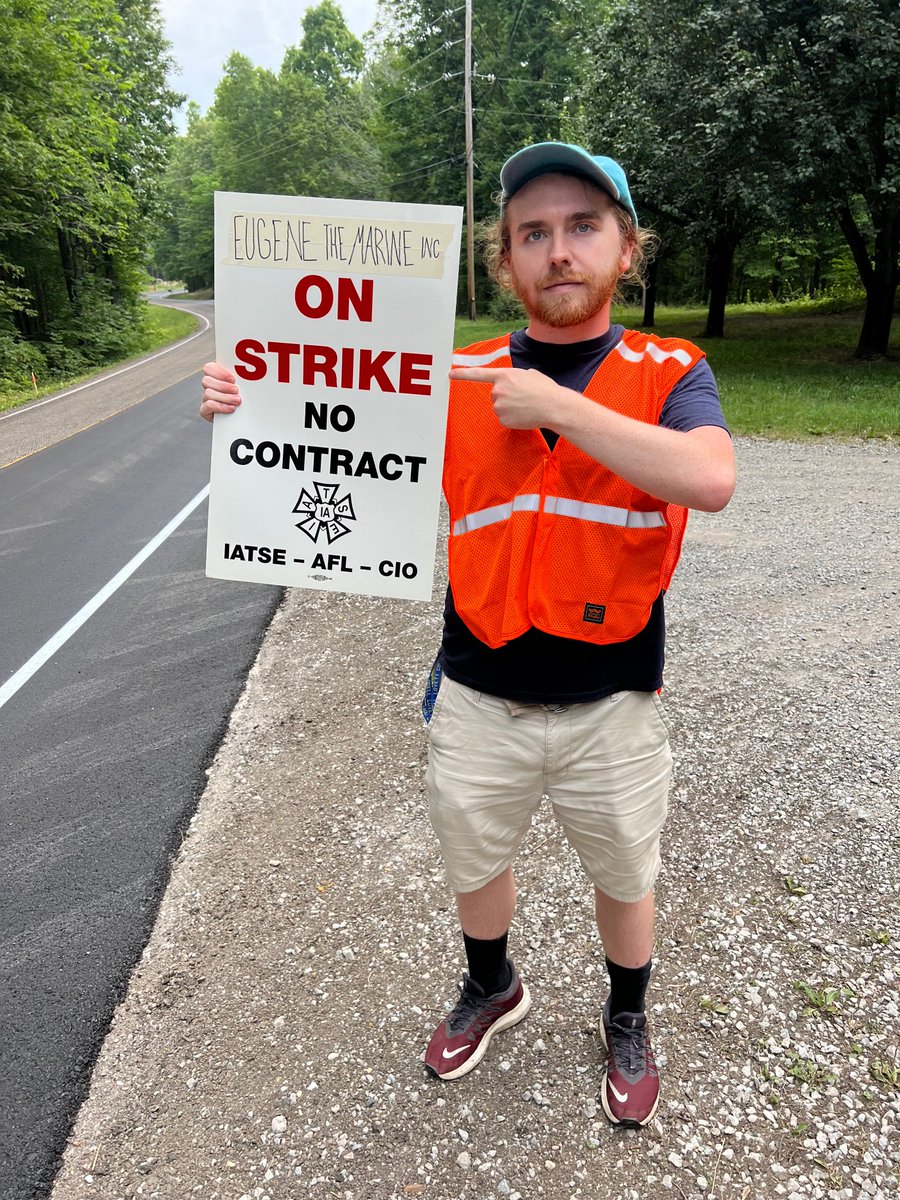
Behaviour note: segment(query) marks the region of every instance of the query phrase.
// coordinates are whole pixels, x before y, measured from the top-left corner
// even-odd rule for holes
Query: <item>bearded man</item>
[[[615,161],[563,143],[544,143],[519,150],[501,169],[501,209],[488,258],[494,277],[517,294],[529,316],[526,329],[454,353],[443,488],[450,508],[449,577],[442,645],[429,687],[428,806],[458,909],[468,966],[457,1005],[435,1032],[425,1052],[425,1067],[440,1079],[458,1079],[480,1063],[494,1034],[521,1021],[530,1007],[530,995],[507,951],[515,902],[512,860],[544,795],[549,800],[595,891],[596,918],[611,982],[600,1025],[608,1056],[600,1087],[604,1110],[613,1123],[642,1127],[658,1110],[659,1082],[644,1008],[654,937],[654,888],[671,771],[667,718],[660,699],[664,648],[663,598],[677,561],[689,507],[714,512],[727,505],[734,488],[734,458],[714,379],[701,350],[679,339],[660,339],[610,324],[610,305],[620,279],[639,267],[648,235],[640,229],[625,174]]]

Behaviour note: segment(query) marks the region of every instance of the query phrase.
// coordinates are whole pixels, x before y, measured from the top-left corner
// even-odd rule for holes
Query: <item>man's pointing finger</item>
[[[453,367],[449,373],[451,379],[477,382],[494,383],[509,373],[510,368],[459,367]]]

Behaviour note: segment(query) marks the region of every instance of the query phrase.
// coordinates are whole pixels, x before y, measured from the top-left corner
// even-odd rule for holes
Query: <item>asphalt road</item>
[[[146,943],[182,832],[193,813],[215,751],[280,595],[279,589],[205,579],[203,574],[206,506],[202,499],[171,533],[23,683],[20,670],[184,509],[198,499],[208,481],[209,427],[198,417],[199,366],[212,351],[212,334],[204,331],[190,343],[0,422],[0,720],[0,1198],[30,1200],[47,1194],[95,1057],[132,968]]]

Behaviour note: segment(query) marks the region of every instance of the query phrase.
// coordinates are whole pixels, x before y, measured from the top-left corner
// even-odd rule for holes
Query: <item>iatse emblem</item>
[[[303,489],[292,512],[304,514],[303,519],[296,523],[296,527],[314,542],[318,541],[319,536],[324,532],[329,545],[352,530],[347,523],[356,521],[351,495],[338,496],[339,485],[313,481],[314,496]]]

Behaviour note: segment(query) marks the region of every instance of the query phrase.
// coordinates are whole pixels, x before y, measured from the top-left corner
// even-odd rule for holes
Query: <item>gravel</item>
[[[442,584],[426,606],[293,590],[276,616],[215,763],[147,948],[105,1043],[52,1199],[234,1200],[590,1197],[596,1200],[888,1199],[900,1195],[900,953],[900,756],[897,733],[900,453],[888,443],[802,444],[739,441],[740,490],[724,514],[694,516],[670,600],[667,688],[678,765],[659,887],[658,945],[649,1001],[664,1090],[658,1116],[642,1133],[610,1128],[597,1102],[601,1051],[596,1029],[606,987],[588,887],[548,812],[538,819],[517,860],[521,896],[510,945],[535,999],[527,1020],[498,1039],[474,1074],[449,1085],[426,1077],[419,1058],[433,1026],[452,1001],[463,960],[455,916],[423,805],[424,744],[417,704],[439,633]]]

